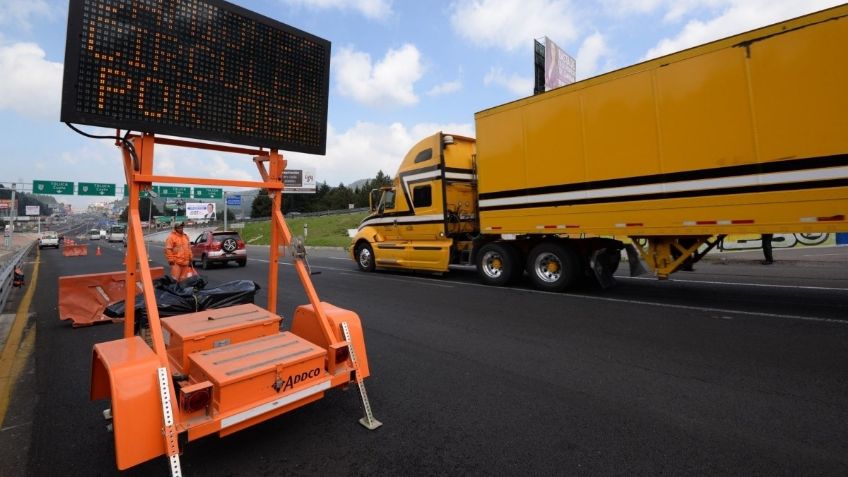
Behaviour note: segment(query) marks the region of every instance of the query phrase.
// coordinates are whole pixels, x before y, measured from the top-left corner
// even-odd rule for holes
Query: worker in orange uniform
[[[192,255],[188,236],[184,232],[184,223],[178,222],[174,225],[174,229],[167,238],[165,244],[165,256],[171,268],[171,275],[175,280],[180,281],[191,275],[192,268],[191,263]]]

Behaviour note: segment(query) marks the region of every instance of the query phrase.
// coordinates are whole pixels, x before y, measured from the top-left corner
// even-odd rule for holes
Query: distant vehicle
[[[110,227],[107,233],[107,237],[106,238],[108,242],[126,242],[126,226],[122,225],[115,225]]]
[[[212,263],[226,263],[230,261],[234,261],[241,267],[246,266],[247,258],[247,252],[245,244],[238,233],[233,231],[204,231],[193,241],[191,246],[192,254],[192,263],[199,261],[203,269],[208,269]]]
[[[59,248],[59,237],[56,231],[45,231],[40,236],[38,245],[40,249],[47,247]]]
[[[89,240],[99,240],[101,237],[100,229],[91,229],[88,234],[88,236]]]

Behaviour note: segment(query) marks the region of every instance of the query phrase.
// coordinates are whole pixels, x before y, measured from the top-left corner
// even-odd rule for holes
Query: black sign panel
[[[61,121],[319,154],[325,154],[329,76],[330,45],[328,41],[221,0],[70,0],[61,117]]]

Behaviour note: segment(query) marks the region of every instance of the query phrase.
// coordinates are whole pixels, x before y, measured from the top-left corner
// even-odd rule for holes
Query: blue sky
[[[423,137],[440,130],[473,136],[473,113],[532,94],[533,39],[548,35],[577,60],[577,78],[583,79],[692,46],[840,4],[839,0],[466,0],[444,1],[380,0],[236,0],[237,5],[327,39],[332,43],[327,156],[286,153],[291,168],[315,168],[319,180],[335,185],[374,176],[379,169],[391,175],[409,147]],[[51,0],[0,0],[0,183],[31,183],[34,179],[124,184],[120,155],[110,141],[86,139],[69,130],[59,119],[68,1]],[[218,153],[158,147],[155,172],[197,176],[257,179],[255,168],[249,158]],[[81,209],[93,199],[58,195],[57,199]],[[83,127],[87,131],[100,133],[99,128]]]

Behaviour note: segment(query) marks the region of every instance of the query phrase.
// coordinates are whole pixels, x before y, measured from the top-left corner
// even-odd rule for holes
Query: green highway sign
[[[215,199],[219,199],[223,197],[223,189],[219,188],[203,188],[195,187],[193,190],[194,194],[193,198]]]
[[[191,198],[191,187],[160,186],[159,189],[159,196],[163,198]]]
[[[74,182],[60,181],[33,180],[33,194],[74,195]]]
[[[90,183],[80,182],[77,187],[77,191],[78,195],[97,196],[115,196],[116,184],[96,183]]]
[[[152,185],[154,186],[151,186],[150,190],[143,190],[139,193],[141,198],[146,198],[150,197],[150,191],[151,193],[152,191],[157,198],[160,194],[160,186]]]
[[[124,183],[123,194],[124,198],[129,196],[129,186]],[[148,198],[150,194],[148,190],[142,190],[140,193],[140,198]],[[155,193],[158,198],[159,194],[159,186],[153,185],[150,190],[151,190]]]

